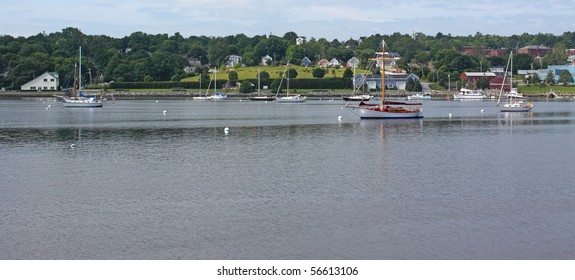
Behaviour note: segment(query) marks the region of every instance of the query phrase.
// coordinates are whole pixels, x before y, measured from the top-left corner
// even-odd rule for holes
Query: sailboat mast
[[[288,65],[286,74],[287,80],[287,84],[286,97],[289,96],[289,82],[290,78],[289,75],[290,65],[288,61],[287,67]]]
[[[77,96],[77,65],[78,64],[74,63],[74,67],[73,76],[74,81],[72,93],[74,98]]]
[[[81,61],[82,55],[82,49],[83,48],[79,47],[79,67],[78,72],[79,80],[79,90],[81,93],[82,85],[82,79],[81,75],[82,67],[82,59]]]
[[[382,109],[384,108],[385,98],[385,42],[386,41],[382,40],[382,57],[381,62],[382,60],[381,73],[381,80],[382,102]]]
[[[511,91],[513,88],[513,51],[511,51],[510,54],[510,93],[512,93]],[[513,98],[513,94],[510,94],[510,102],[511,102]]]
[[[260,94],[260,70],[258,67],[258,97]]]

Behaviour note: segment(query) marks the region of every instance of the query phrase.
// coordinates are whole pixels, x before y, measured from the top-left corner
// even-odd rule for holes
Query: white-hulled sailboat
[[[82,56],[82,51],[80,46],[79,51],[79,66],[76,72],[76,65],[74,68],[74,82],[73,89],[70,95],[66,94],[62,96],[58,96],[62,101],[65,107],[102,107],[103,105],[102,100],[97,100],[96,96],[84,96],[82,90],[81,74],[82,66],[81,58]]]
[[[280,97],[276,97],[277,102],[280,103],[302,103],[306,101],[306,97],[301,95],[294,95],[290,96],[289,93],[289,64],[288,62],[286,69],[287,69],[283,76],[285,76],[287,81],[286,88],[286,96]],[[279,90],[281,89],[281,83],[280,81],[280,86],[276,95],[279,94]]]
[[[351,106],[347,105],[345,106],[354,110],[359,110],[359,117],[362,119],[391,119],[414,118],[423,118],[423,113],[420,107],[423,103],[412,103],[388,101],[385,100],[385,41],[382,41],[382,58],[375,58],[374,60],[382,60],[381,75],[381,104],[371,104],[360,102],[359,106]]]
[[[506,70],[504,76],[502,86],[499,95],[497,105],[501,107],[500,112],[526,112],[531,111],[533,107],[533,103],[526,103],[522,100],[523,96],[519,94],[516,88],[513,88],[513,81],[512,83],[513,75],[513,52],[511,51]],[[502,105],[500,105],[501,97],[503,93],[503,89],[507,75],[507,70],[510,69],[510,91],[507,95],[508,102]]]

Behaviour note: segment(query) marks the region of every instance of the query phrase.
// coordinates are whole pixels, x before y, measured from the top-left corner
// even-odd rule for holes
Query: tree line
[[[514,58],[515,69],[544,68],[548,65],[565,64],[567,58],[566,49],[575,48],[575,32],[566,32],[561,35],[545,34],[526,34],[508,36],[486,35],[479,33],[466,36],[455,36],[439,33],[433,36],[420,33],[410,34],[372,35],[346,41],[307,38],[303,44],[296,44],[297,33],[287,32],[283,36],[269,35],[259,35],[252,37],[240,34],[223,37],[197,36],[183,37],[179,32],[172,35],[136,32],[122,38],[115,38],[104,35],[85,35],[78,28],[68,27],[59,32],[47,34],[42,33],[27,37],[0,36],[0,87],[18,90],[22,84],[47,71],[59,73],[62,87],[78,59],[78,49],[82,46],[83,84],[99,84],[113,82],[153,82],[176,81],[195,75],[202,75],[207,79],[207,68],[221,67],[230,55],[242,55],[245,66],[254,66],[261,63],[261,58],[268,55],[272,58],[271,64],[282,65],[287,63],[298,64],[306,56],[315,64],[320,60],[336,58],[343,63],[353,57],[358,58],[360,67],[367,68],[376,51],[380,50],[381,41],[385,40],[390,50],[401,54],[401,59],[397,61],[398,67],[425,80],[445,85],[449,77],[452,82],[458,80],[461,72],[468,71],[478,71],[493,66],[505,66],[508,57],[485,57],[481,55],[463,55],[463,46],[493,49],[503,48],[507,52],[529,45],[543,45],[553,49],[552,53],[540,59],[524,54],[516,54]],[[183,71],[193,57],[206,67],[194,72]]]

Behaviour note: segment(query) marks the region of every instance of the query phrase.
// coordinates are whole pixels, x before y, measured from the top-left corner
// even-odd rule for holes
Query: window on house
[[[55,90],[54,86],[52,86],[51,85],[50,90]]]
[[[46,90],[49,88],[46,86],[44,86],[43,89]]]
[[[45,78],[43,81],[46,82],[49,80]]]
[[[50,78],[50,82],[54,82],[54,81],[53,77],[51,80]]]
[[[36,90],[36,87],[35,86],[31,86],[30,89],[31,90]]]

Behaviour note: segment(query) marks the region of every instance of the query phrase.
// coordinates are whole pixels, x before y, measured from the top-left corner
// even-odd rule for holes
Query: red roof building
[[[480,78],[485,77],[487,77],[490,83],[492,79],[496,77],[496,74],[491,72],[464,72],[460,75],[461,80],[466,80],[468,85],[476,85]]]
[[[527,46],[519,49],[518,52],[520,54],[528,54],[535,57],[542,57],[549,53],[550,53],[551,49],[545,46],[541,45],[533,45],[531,46]]]

